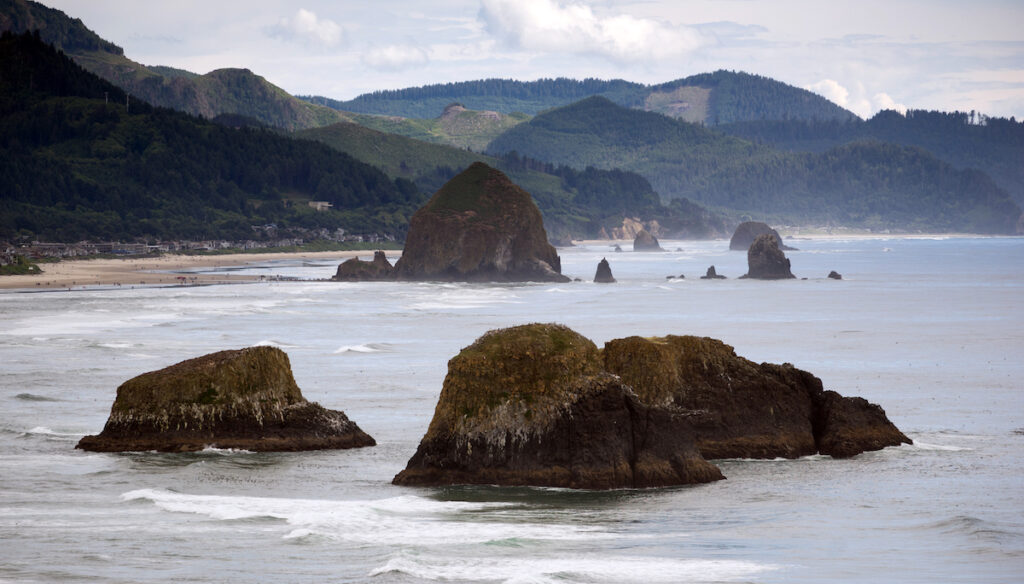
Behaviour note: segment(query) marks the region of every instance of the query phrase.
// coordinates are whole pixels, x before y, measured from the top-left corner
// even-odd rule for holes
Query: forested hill
[[[409,218],[425,198],[409,180],[393,181],[378,170],[319,143],[297,140],[262,130],[237,130],[131,99],[126,107],[124,91],[84,70],[35,34],[3,34],[0,38],[0,182],[5,188],[0,204],[0,239],[34,238],[55,241],[159,239],[258,239],[267,231],[252,229],[274,223],[279,236],[342,228],[350,232],[390,234],[401,240]],[[305,203],[311,200],[331,202],[335,209],[317,213]]]
[[[893,111],[883,111],[866,121],[855,120],[847,122],[803,121],[778,122],[768,121],[748,122],[719,126],[722,132],[792,151],[820,152],[855,141],[874,140],[925,149],[944,161],[962,169],[973,168],[983,171],[1024,206],[1024,120],[993,118],[971,113],[912,110],[903,115]]]
[[[149,67],[126,58],[121,48],[99,37],[78,19],[72,19],[64,13],[30,0],[0,0],[0,31],[18,33],[39,30],[42,39],[65,52],[85,68],[141,99],[153,104],[209,118],[224,114],[236,114],[254,118],[266,125],[290,130],[327,125],[347,118],[335,110],[299,100],[261,77],[245,69],[223,69],[200,75],[167,67]]]
[[[549,109],[566,105],[588,97],[601,96],[622,106],[656,112],[688,121],[710,125],[749,120],[857,120],[855,115],[820,96],[769,78],[740,72],[718,71],[651,86],[620,80],[585,79],[581,81],[563,78],[525,82],[506,79],[489,79],[377,92],[362,95],[350,101],[338,101],[322,97],[302,97],[311,102],[344,111],[416,118],[433,118],[450,103],[457,102],[472,110],[492,110],[504,113],[522,112],[533,115]]]
[[[783,152],[662,115],[623,108],[603,98],[592,98],[544,113],[504,133],[488,147],[493,155],[513,151],[526,156],[576,167],[621,168],[642,174],[663,197],[684,197],[713,209],[752,214],[782,222],[882,229],[988,233],[1016,233],[1022,209],[983,172],[957,169],[922,150],[877,142],[863,142],[818,154]]]
[[[537,80],[528,82],[493,78],[481,80],[440,84],[395,90],[383,90],[361,95],[349,101],[340,101],[318,96],[298,96],[314,103],[349,112],[386,115],[425,119],[434,118],[450,104],[456,102],[471,110],[492,110],[507,114],[518,112],[532,115],[544,110],[563,105],[594,95],[604,95],[617,102],[631,102],[644,85],[621,80],[573,79],[562,78]]]

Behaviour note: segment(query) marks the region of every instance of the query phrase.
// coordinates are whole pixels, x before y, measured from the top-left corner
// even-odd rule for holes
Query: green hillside
[[[439,117],[428,119],[418,119],[376,115],[358,114],[349,114],[353,121],[364,126],[384,132],[398,134],[419,140],[479,151],[483,151],[491,141],[510,128],[529,119],[528,115],[519,113],[505,114],[493,111],[476,111],[466,109],[462,104],[451,103],[444,108]]]
[[[545,113],[504,133],[489,146],[490,153],[512,152],[573,167],[621,168],[642,174],[664,198],[685,197],[710,208],[763,217],[783,222],[882,229],[1014,233],[1022,210],[982,172],[957,170],[924,151],[877,142],[860,143],[816,154],[783,152],[664,116],[620,107],[603,98],[592,98]]]
[[[443,145],[428,143],[402,136],[375,131],[357,124],[343,123],[296,133],[298,137],[320,141],[383,170],[391,177],[412,180],[423,192],[435,192],[448,180],[477,160],[501,170],[532,195],[545,218],[546,227],[554,240],[566,240],[572,238],[597,237],[600,233],[621,226],[625,217],[643,221],[657,220],[669,233],[699,238],[725,234],[724,220],[685,200],[666,207],[648,181],[636,174],[619,170],[577,169],[540,162],[512,154],[498,158]]]
[[[137,101],[125,108],[125,92],[85,70],[41,40],[38,34],[11,35],[8,31],[0,40],[0,184],[6,185],[0,204],[0,239],[33,238],[55,241],[114,239],[261,239],[267,231],[252,228],[274,223],[277,236],[313,237],[320,230],[383,234],[402,239],[410,216],[426,198],[409,180],[394,181],[380,171],[319,143],[292,139],[265,130],[233,129]],[[329,201],[335,208],[317,213],[305,203],[310,200]]]
[[[125,90],[133,97],[155,105],[167,107],[211,119],[221,114],[238,114],[257,119],[266,125],[290,130],[328,125],[348,118],[335,110],[297,99],[259,76],[245,69],[222,69],[202,75],[167,67],[149,67],[126,58],[121,48],[100,38],[78,19],[72,19],[62,12],[28,0],[0,0],[0,31],[21,32],[39,30],[42,40],[62,50],[85,68]]]
[[[925,149],[940,159],[960,169],[974,168],[985,172],[1020,204],[1024,205],[1024,121],[982,116],[973,113],[911,110],[902,115],[892,111],[883,111],[866,121],[857,120],[846,122],[801,121],[781,122],[747,122],[719,126],[720,131],[790,151],[820,152],[856,141],[873,140]]]

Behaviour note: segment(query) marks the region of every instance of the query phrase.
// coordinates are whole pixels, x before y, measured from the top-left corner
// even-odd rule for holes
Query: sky
[[[77,19],[102,37],[124,48],[126,57],[147,65],[166,65],[200,73],[227,67],[246,68],[295,95],[321,95],[342,101],[370,91],[498,77],[528,81],[552,77],[619,79],[654,84],[721,69],[754,73],[816,92],[866,119],[881,109],[963,111],[1024,120],[1024,0],[519,0],[287,0],[182,0],[155,2],[132,0],[41,0]]]

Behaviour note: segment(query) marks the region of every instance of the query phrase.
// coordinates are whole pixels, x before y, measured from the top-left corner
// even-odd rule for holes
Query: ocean
[[[332,276],[338,261],[274,261],[233,271],[311,280],[194,287],[96,288],[61,292],[7,291],[0,298],[0,582],[363,582],[382,583],[463,582],[529,583],[792,582],[1012,583],[1024,578],[1024,238],[900,238],[788,239],[795,281],[736,280],[746,269],[745,253],[728,251],[726,241],[662,241],[665,253],[617,253],[604,243],[560,249],[564,273],[584,281],[564,284],[337,283],[313,280]],[[557,489],[480,487],[408,488],[389,484],[414,452],[433,414],[449,359],[487,330],[532,322],[559,322],[597,342],[632,335],[696,334],[722,339],[751,361],[789,362],[820,377],[827,389],[876,402],[915,443],[842,460],[813,456],[792,460],[719,460],[727,481],[677,488],[596,492]],[[371,448],[300,453],[256,453],[212,449],[192,454],[97,454],[74,450],[77,440],[102,429],[119,384],[132,377],[205,353],[254,345],[275,345],[288,353],[297,383],[308,399],[345,412],[379,443]],[[618,284],[591,284],[600,258],[607,257]],[[712,263],[727,280],[699,280]],[[826,279],[830,269],[842,273],[843,280]]]

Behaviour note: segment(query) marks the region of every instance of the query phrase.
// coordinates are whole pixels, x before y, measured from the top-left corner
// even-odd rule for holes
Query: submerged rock
[[[657,239],[649,232],[645,229],[641,229],[635,236],[633,247],[633,251],[665,251],[661,248]]]
[[[881,408],[860,398],[845,398],[831,391],[824,391],[820,379],[789,364],[757,364],[736,355],[731,346],[713,338],[671,335],[659,338],[629,337],[608,342],[603,349],[604,367],[631,387],[646,405],[672,409],[691,426],[699,450],[706,459],[735,458],[793,458],[818,452],[844,457],[910,442],[886,417]]]
[[[340,281],[367,281],[386,280],[392,278],[393,266],[388,260],[384,251],[379,250],[374,253],[373,261],[363,261],[356,257],[350,259],[340,264],[335,275],[331,280]]]
[[[780,249],[774,237],[766,234],[757,237],[748,250],[748,272],[740,278],[765,279],[791,279],[796,277],[791,273],[790,261]]]
[[[706,482],[723,478],[718,469],[700,457],[685,426],[672,411],[645,406],[625,384],[603,370],[600,352],[592,342],[562,325],[533,324],[488,332],[449,361],[449,368],[431,424],[407,467],[394,478],[395,485],[490,484],[547,486],[592,489],[663,486]]]
[[[612,274],[608,261],[604,257],[598,264],[594,280],[595,283],[615,283],[616,281]]]
[[[711,265],[707,270],[705,275],[700,277],[700,279],[726,279],[726,276],[718,274],[714,265]]]
[[[503,173],[481,162],[476,162],[443,186],[411,219],[404,250],[394,269],[394,278],[401,280],[487,281],[540,281],[569,282],[569,278],[561,274],[560,258],[548,240],[540,212],[528,193],[516,185]]]
[[[748,221],[740,224],[736,229],[730,241],[730,250],[747,251],[758,236],[768,234],[773,236],[777,243],[780,249],[788,251],[796,249],[784,244],[783,240],[777,231],[765,223],[753,221]]]
[[[243,349],[223,351],[184,361],[161,370],[143,374],[127,381],[119,387],[109,418],[100,434],[82,438],[75,448],[104,452],[133,451],[196,451],[207,447],[230,448],[258,451],[287,451],[350,448],[375,445],[375,441],[341,412],[328,409],[304,399],[294,380],[287,354],[275,347],[251,347]]]

